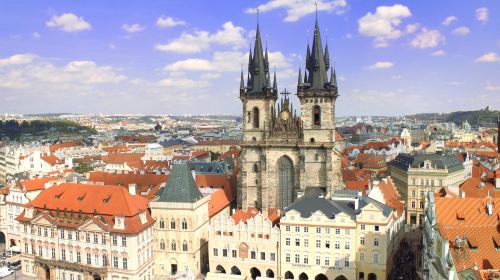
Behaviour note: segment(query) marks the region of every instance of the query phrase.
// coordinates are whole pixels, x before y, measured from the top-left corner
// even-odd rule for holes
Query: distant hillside
[[[82,126],[74,122],[70,121],[59,120],[51,121],[39,120],[18,122],[14,120],[10,120],[6,121],[0,121],[0,138],[6,137],[12,140],[16,139],[20,139],[20,137],[25,136],[36,138],[39,137],[45,137],[49,135],[88,135],[97,133],[94,128]]]
[[[406,118],[410,119],[414,119],[421,120],[427,122],[432,122],[435,120],[438,122],[452,122],[458,125],[467,120],[471,125],[475,126],[479,125],[484,126],[496,124],[497,120],[500,115],[500,111],[496,110],[492,110],[488,108],[474,111],[460,111],[448,113],[430,113],[418,114],[406,116]]]

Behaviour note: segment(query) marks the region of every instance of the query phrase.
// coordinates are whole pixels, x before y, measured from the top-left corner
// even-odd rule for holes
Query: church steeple
[[[316,19],[314,33],[314,37],[312,46],[312,50],[309,59],[310,64],[307,69],[309,73],[309,81],[312,89],[324,89],[326,81],[326,74],[327,68],[321,40],[321,37],[317,17]]]
[[[267,87],[268,69],[263,51],[259,24],[257,24],[256,35],[252,60],[251,61],[251,66],[249,70],[250,74],[250,87],[249,92],[253,94],[259,93],[263,93],[265,88]]]
[[[245,87],[244,83],[243,68],[241,71],[240,90],[243,90]]]

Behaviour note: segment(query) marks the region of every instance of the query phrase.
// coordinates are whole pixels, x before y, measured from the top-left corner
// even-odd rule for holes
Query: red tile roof
[[[235,224],[237,224],[241,222],[246,223],[248,219],[255,217],[256,215],[260,213],[259,209],[251,207],[249,207],[246,212],[240,209],[239,209],[230,217],[234,220]],[[278,210],[274,208],[270,208],[268,209],[267,218],[275,225],[278,221],[280,216]]]
[[[76,141],[71,141],[73,142],[66,142],[57,144],[49,145],[49,149],[51,153],[53,153],[60,149],[65,148],[67,148],[79,146],[83,145],[81,143]]]
[[[384,197],[385,202],[388,206],[397,210],[398,214],[402,214],[402,213],[404,209],[404,203],[401,201],[403,200],[396,188],[391,177],[389,176],[385,180],[381,180],[378,185],[378,186]]]
[[[479,178],[469,178],[464,182],[460,185],[460,189],[465,195],[465,197],[471,197],[484,198],[488,196],[488,194],[493,197],[500,197],[500,190],[495,189],[494,182],[487,180],[483,180]]]
[[[53,166],[56,165],[61,164],[64,162],[57,157],[55,155],[51,154],[52,155],[47,155],[41,156],[41,159],[49,164]]]
[[[23,188],[24,191],[28,192],[37,190],[41,190],[45,189],[45,184],[49,182],[55,182],[61,179],[60,177],[43,177],[45,178],[40,178],[29,180],[19,181],[19,183]]]
[[[159,174],[145,173],[143,174],[130,172],[121,174],[97,171],[88,173],[87,178],[88,181],[98,183],[96,182],[102,183],[106,185],[120,185],[126,187],[130,184],[137,184],[137,189],[138,193],[147,191],[150,187],[154,187],[161,184],[167,182],[168,176],[163,174]]]
[[[102,157],[103,162],[107,163],[108,164],[123,164],[127,162],[138,161],[142,160],[141,159],[144,155],[144,153],[112,153]]]
[[[450,242],[450,251],[453,257],[455,267],[460,270],[464,267],[471,268],[475,263],[481,269],[500,268],[500,254],[494,243],[494,238],[500,238],[500,233],[498,230],[498,220],[500,213],[500,198],[494,198],[490,200],[494,203],[493,211],[493,215],[489,216],[486,211],[486,204],[489,200],[485,198],[459,198],[435,197],[435,205],[436,217],[439,230],[444,239]],[[455,240],[458,235],[463,240],[465,235],[478,248],[473,250],[467,245],[461,250],[456,250],[456,244]],[[457,219],[457,213],[463,213],[464,219]]]

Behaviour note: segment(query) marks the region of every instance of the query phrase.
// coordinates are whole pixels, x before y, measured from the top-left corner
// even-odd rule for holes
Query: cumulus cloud
[[[207,31],[197,31],[191,34],[189,33],[184,33],[179,37],[165,44],[157,44],[155,48],[161,51],[181,53],[196,53],[210,48],[212,44],[232,46],[235,49],[247,46],[247,41],[244,35],[245,31],[242,27],[234,26],[232,22],[227,22],[222,25],[223,29],[211,34]]]
[[[209,85],[208,81],[204,80],[195,80],[183,77],[181,78],[175,77],[171,77],[173,78],[169,78],[161,80],[157,83],[161,86],[173,88],[185,89],[204,88],[208,86]]]
[[[186,24],[186,22],[181,20],[177,20],[173,19],[175,18],[162,16],[157,19],[156,26],[162,28],[169,28],[177,26],[182,26]]]
[[[146,27],[139,25],[141,24],[123,24],[121,28],[125,31],[129,33],[135,33],[143,31],[145,28]]]
[[[423,28],[421,32],[410,42],[410,45],[416,48],[424,49],[427,48],[432,48],[437,46],[440,44],[444,43],[445,39],[445,37],[437,30],[429,30],[425,28]]]
[[[481,56],[474,61],[479,62],[491,63],[498,62],[500,61],[500,57],[494,52],[490,52]]]
[[[435,52],[431,53],[431,56],[442,56],[446,55],[446,52],[443,50],[439,50],[437,51],[433,51]]]
[[[241,69],[241,65],[245,65],[248,61],[248,53],[232,51],[233,52],[214,52],[212,59],[207,59],[191,58],[179,61],[169,64],[164,67],[164,70],[170,72],[195,71],[208,72],[206,71],[223,72],[239,71]],[[275,66],[278,68],[286,68],[291,66],[291,65],[287,58],[280,52],[269,52],[269,59],[271,66]]]
[[[399,38],[404,33],[399,29],[402,19],[411,16],[409,8],[403,5],[397,4],[392,6],[379,6],[373,14],[370,12],[358,20],[358,29],[359,33],[365,36],[374,37],[373,43],[375,47],[388,47],[388,41]]]
[[[484,22],[488,21],[489,16],[488,13],[488,8],[484,7],[482,7],[477,9],[476,9],[475,13],[476,15],[476,19],[479,21],[484,23]]]
[[[126,76],[120,74],[110,66],[99,66],[93,61],[71,61],[62,67],[58,67],[42,59],[33,60],[34,55],[14,55],[7,59],[0,60],[1,64],[14,65],[9,68],[0,69],[0,88],[17,88],[42,87],[46,84],[50,84],[58,86],[79,85],[77,84],[88,85],[116,83],[126,80]]]
[[[314,3],[308,0],[270,0],[269,2],[260,5],[256,8],[250,8],[246,9],[246,13],[256,13],[258,9],[260,13],[268,12],[277,9],[285,9],[287,14],[287,15],[284,19],[285,22],[294,22],[307,15],[314,13],[316,9]],[[330,12],[335,11],[338,13],[342,13],[347,6],[347,0],[320,0],[316,2],[318,11],[325,11]]]
[[[59,16],[53,16],[50,21],[46,22],[46,26],[53,28],[58,28],[63,31],[68,32],[77,32],[91,29],[91,24],[83,19],[83,17],[79,17],[72,13],[65,13]]]
[[[36,57],[37,56],[32,54],[28,53],[26,54],[16,54],[6,58],[0,58],[0,67],[7,66],[25,64],[31,63]]]
[[[410,24],[406,26],[406,32],[409,34],[413,33],[418,30],[418,29],[420,26],[420,24],[416,23],[412,24]]]
[[[458,35],[464,36],[470,33],[470,29],[469,28],[465,26],[463,26],[455,28],[452,32],[453,34]]]
[[[455,21],[459,19],[458,18],[454,16],[448,16],[442,23],[442,25],[447,26],[448,26]]]
[[[377,62],[374,64],[369,66],[368,69],[372,70],[385,69],[393,68],[394,64],[393,62],[385,61],[380,61],[382,62]]]

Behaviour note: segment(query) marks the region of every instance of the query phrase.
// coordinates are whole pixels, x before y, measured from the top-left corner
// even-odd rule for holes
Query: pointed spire
[[[309,42],[307,45],[306,61],[306,69],[309,69],[310,65],[310,55],[311,57]]]
[[[327,40],[325,48],[325,52],[324,57],[325,65],[326,69],[330,68],[329,50],[328,47],[328,40]]]
[[[267,40],[266,41],[265,55],[265,59],[264,57],[266,71],[269,71],[269,60],[268,55]]]
[[[304,71],[304,83],[308,83],[307,71]]]
[[[323,50],[321,41],[321,37],[317,18],[316,18],[313,43],[311,53],[309,59],[308,72],[309,70],[309,81],[311,85],[311,89],[323,89],[327,81],[327,77],[326,75],[327,69],[325,63],[325,58],[323,54]]]
[[[269,80],[268,69],[267,69],[264,55],[263,51],[259,24],[257,22],[256,35],[253,54],[251,63],[249,65],[249,70],[251,78],[250,85],[251,93],[262,93],[264,88],[269,87]]]
[[[298,85],[302,85],[303,84],[302,75],[301,68],[299,68],[298,83]]]
[[[252,64],[252,46],[250,42],[249,54],[248,69],[249,74],[251,72]]]
[[[333,67],[331,69],[330,86],[331,85],[336,87],[337,85],[336,77],[336,73]]]
[[[274,71],[273,86],[273,90],[277,91],[277,85],[276,70],[276,66],[274,67]]]
[[[244,83],[243,68],[241,71],[240,89],[244,89],[245,86]]]

